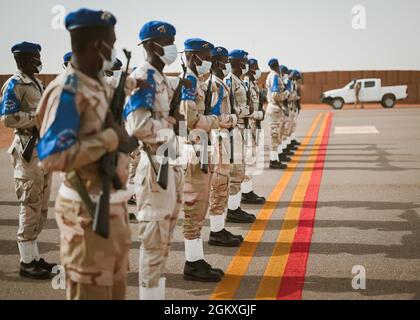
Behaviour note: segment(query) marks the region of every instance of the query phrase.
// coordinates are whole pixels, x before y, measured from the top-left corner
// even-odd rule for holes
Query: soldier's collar
[[[96,91],[105,91],[105,85],[106,85],[104,81],[99,82],[96,80],[90,77],[70,64],[69,64],[66,70],[66,73],[75,73],[79,80],[90,89]]]
[[[30,78],[30,77],[25,74],[20,70],[19,69],[16,73],[15,71],[15,75],[22,83],[27,84],[31,84],[35,82]],[[42,84],[42,82],[35,77],[39,83],[40,84]]]
[[[154,75],[154,79],[157,84],[160,84],[165,80],[164,75],[163,75],[152,65],[148,62],[145,62],[144,68],[147,70],[149,70],[151,69],[155,71]]]

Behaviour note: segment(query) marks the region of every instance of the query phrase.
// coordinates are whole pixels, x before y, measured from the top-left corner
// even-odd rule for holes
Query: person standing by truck
[[[364,109],[364,105],[362,104],[360,100],[361,82],[357,82],[355,79],[355,83],[354,86],[356,99],[355,100],[355,104],[354,108],[356,109],[359,104],[361,105],[361,109]]]

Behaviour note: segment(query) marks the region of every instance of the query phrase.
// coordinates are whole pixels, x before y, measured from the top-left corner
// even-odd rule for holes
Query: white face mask
[[[207,74],[211,71],[212,63],[212,62],[200,59],[197,55],[197,57],[201,60],[202,64],[200,66],[196,65],[196,68],[199,75],[203,75]]]
[[[40,65],[36,66],[36,68],[39,74],[40,73],[41,73],[43,67],[42,62]]]
[[[232,68],[230,63],[226,63],[225,65],[225,69],[223,70],[222,71],[225,77],[231,73],[232,69]]]
[[[262,74],[261,70],[257,69],[256,71],[255,69],[255,74],[254,76],[255,80],[261,79],[260,78]]]
[[[246,74],[249,70],[249,67],[247,63],[245,66],[245,69],[242,69],[242,75]]]
[[[164,50],[164,53],[161,57],[160,55],[156,53],[165,65],[170,65],[175,62],[178,56],[178,52],[177,47],[174,43],[173,45],[162,46],[155,42],[156,45],[160,47]]]
[[[118,81],[119,81],[122,73],[122,70],[116,70],[118,71],[114,71],[113,77]]]
[[[112,70],[116,61],[117,61],[116,56],[116,49],[114,48],[110,49],[112,48],[105,42],[103,42],[111,51],[111,60],[108,60],[99,50],[99,54],[103,60],[102,71],[108,70]]]

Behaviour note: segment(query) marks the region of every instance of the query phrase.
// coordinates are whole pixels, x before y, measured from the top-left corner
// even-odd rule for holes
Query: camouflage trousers
[[[200,165],[189,162],[186,169],[184,189],[184,205],[183,205],[185,216],[183,227],[184,238],[188,240],[194,240],[200,238],[202,226],[208,210],[209,204],[209,195],[212,175],[210,169],[208,175],[201,171]]]
[[[243,182],[247,182],[252,179],[246,174],[246,166],[245,162],[246,152],[246,147],[244,143],[244,138],[246,133],[250,133],[250,131],[245,131],[243,127],[240,130],[240,135],[242,138],[242,140],[235,139],[235,162],[230,165],[230,174],[229,195],[237,195],[241,190],[241,185]],[[247,138],[250,138],[250,134]],[[241,154],[237,154],[239,151]]]
[[[126,288],[126,282],[128,267],[128,256],[131,243],[131,234],[128,219],[126,203],[110,204],[110,234],[108,239],[104,239],[92,230],[92,219],[81,202],[69,200],[58,195],[55,208],[56,218],[60,230],[61,248],[60,246],[61,264],[66,270],[66,280],[67,300],[125,300]]]
[[[165,274],[165,269],[170,250],[170,246],[175,228],[178,220],[176,216],[163,221],[139,221],[139,241],[141,242],[139,262],[139,278],[140,286],[148,288],[153,288],[158,287],[160,278]]]
[[[285,120],[282,112],[279,107],[278,110],[272,110],[272,112],[268,113],[268,117],[270,122],[271,146],[271,151],[273,151],[277,152],[279,146],[282,142],[284,139],[284,130]]]
[[[19,227],[17,235],[18,241],[32,241],[37,239],[48,216],[48,204],[50,199],[52,174],[46,174],[38,165],[38,156],[34,154],[30,163],[28,163],[24,160],[14,151],[12,154],[12,162],[14,169],[14,178],[15,190],[17,198],[20,203],[19,218]]]
[[[136,174],[137,168],[140,161],[140,151],[141,150],[137,149],[131,153],[129,159],[129,171],[128,182],[129,184],[133,184],[136,182],[134,181]]]
[[[150,288],[154,288],[158,286],[160,278],[164,275],[166,262],[170,251],[170,245],[175,227],[176,227],[180,210],[182,206],[183,188],[184,180],[182,167],[176,166],[169,166],[168,175],[168,185],[165,191],[158,185],[155,174],[151,166],[150,161],[146,155],[142,153],[140,164],[138,168],[137,176],[138,184],[136,187],[136,193],[139,224],[140,258],[139,256],[139,278],[140,286]],[[159,164],[153,155],[154,166],[159,167]]]
[[[215,149],[213,161],[211,182],[210,193],[210,216],[216,216],[223,215],[227,206],[228,199],[229,195],[229,184],[230,162],[230,156],[228,151],[230,144],[224,139],[220,136],[217,140],[213,141],[213,145]]]

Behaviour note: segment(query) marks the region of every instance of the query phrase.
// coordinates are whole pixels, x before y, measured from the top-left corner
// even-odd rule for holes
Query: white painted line
[[[342,127],[335,127],[335,133],[336,135],[353,134],[379,134],[379,132],[376,128],[375,126],[344,126]]]

